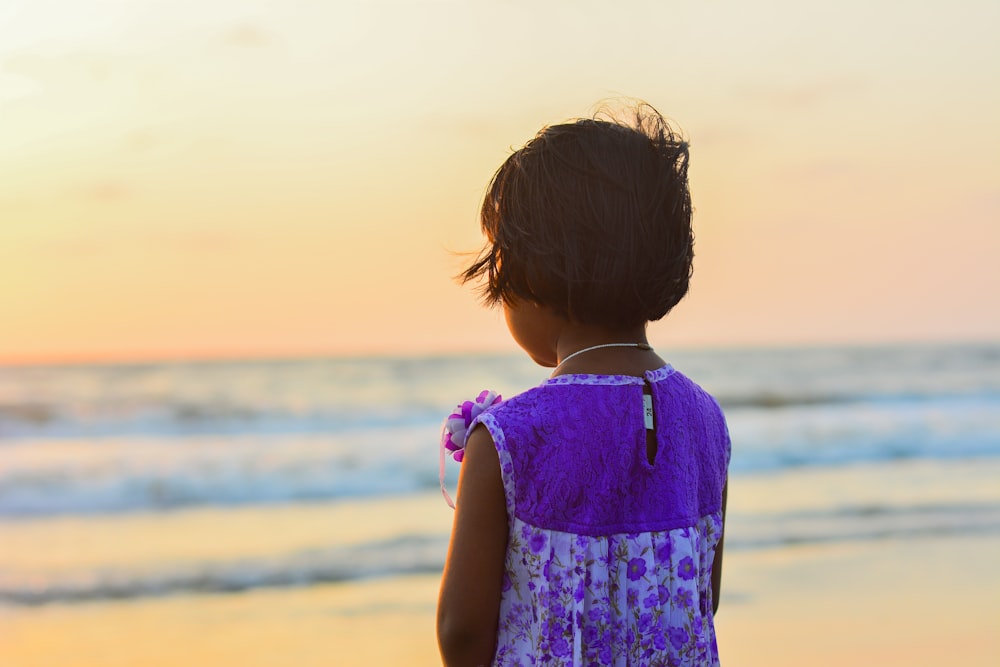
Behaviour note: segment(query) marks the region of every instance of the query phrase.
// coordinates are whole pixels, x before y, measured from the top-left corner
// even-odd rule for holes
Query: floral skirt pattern
[[[675,530],[595,537],[538,528],[514,518],[509,538],[494,666],[544,665],[548,667],[577,665],[710,666],[719,664],[712,611],[711,569],[722,526],[721,512],[702,517],[695,525]]]

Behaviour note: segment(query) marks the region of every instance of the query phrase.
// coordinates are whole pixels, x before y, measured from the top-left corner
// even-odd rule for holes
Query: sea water
[[[175,594],[225,595],[254,589],[300,587],[440,571],[447,546],[448,509],[437,492],[440,424],[457,403],[488,388],[509,396],[543,381],[547,372],[519,355],[444,356],[0,367],[0,607],[8,609],[136,599]],[[766,349],[660,350],[661,356],[717,396],[726,414],[733,443],[727,551],[940,535],[1000,534],[1000,344]],[[449,460],[447,481],[453,490],[459,465]]]

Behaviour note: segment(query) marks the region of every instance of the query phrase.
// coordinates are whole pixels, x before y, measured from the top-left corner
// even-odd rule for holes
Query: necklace
[[[597,349],[615,347],[631,347],[643,350],[652,350],[651,346],[646,343],[608,343],[604,344],[600,344],[584,348],[573,353],[567,356],[556,366],[556,370],[572,358],[583,353]]]

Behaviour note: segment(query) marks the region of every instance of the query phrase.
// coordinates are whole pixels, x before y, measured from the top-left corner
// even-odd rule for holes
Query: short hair
[[[660,319],[686,295],[692,273],[693,250],[692,209],[688,183],[688,144],[677,135],[659,113],[646,103],[634,108],[634,117],[627,123],[606,114],[543,128],[533,139],[504,162],[489,183],[481,209],[481,224],[488,241],[476,259],[458,278],[462,283],[484,280],[481,291],[484,303],[491,306],[525,300],[552,308],[555,313],[574,322],[620,328]]]

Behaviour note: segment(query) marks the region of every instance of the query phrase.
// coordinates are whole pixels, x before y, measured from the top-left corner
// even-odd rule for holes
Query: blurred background
[[[734,440],[725,588],[718,627],[725,664],[997,664],[1000,611],[1000,261],[1000,49],[994,37],[1000,5],[988,1],[903,3],[571,2],[3,0],[0,4],[0,665],[434,664],[433,613],[451,517],[437,490],[439,424],[455,404],[489,387],[510,396],[547,376],[518,352],[497,315],[451,279],[481,242],[476,215],[484,187],[499,164],[544,125],[590,114],[602,100],[641,97],[670,118],[689,140],[697,243],[693,291],[649,336],[660,354],[720,397]]]

